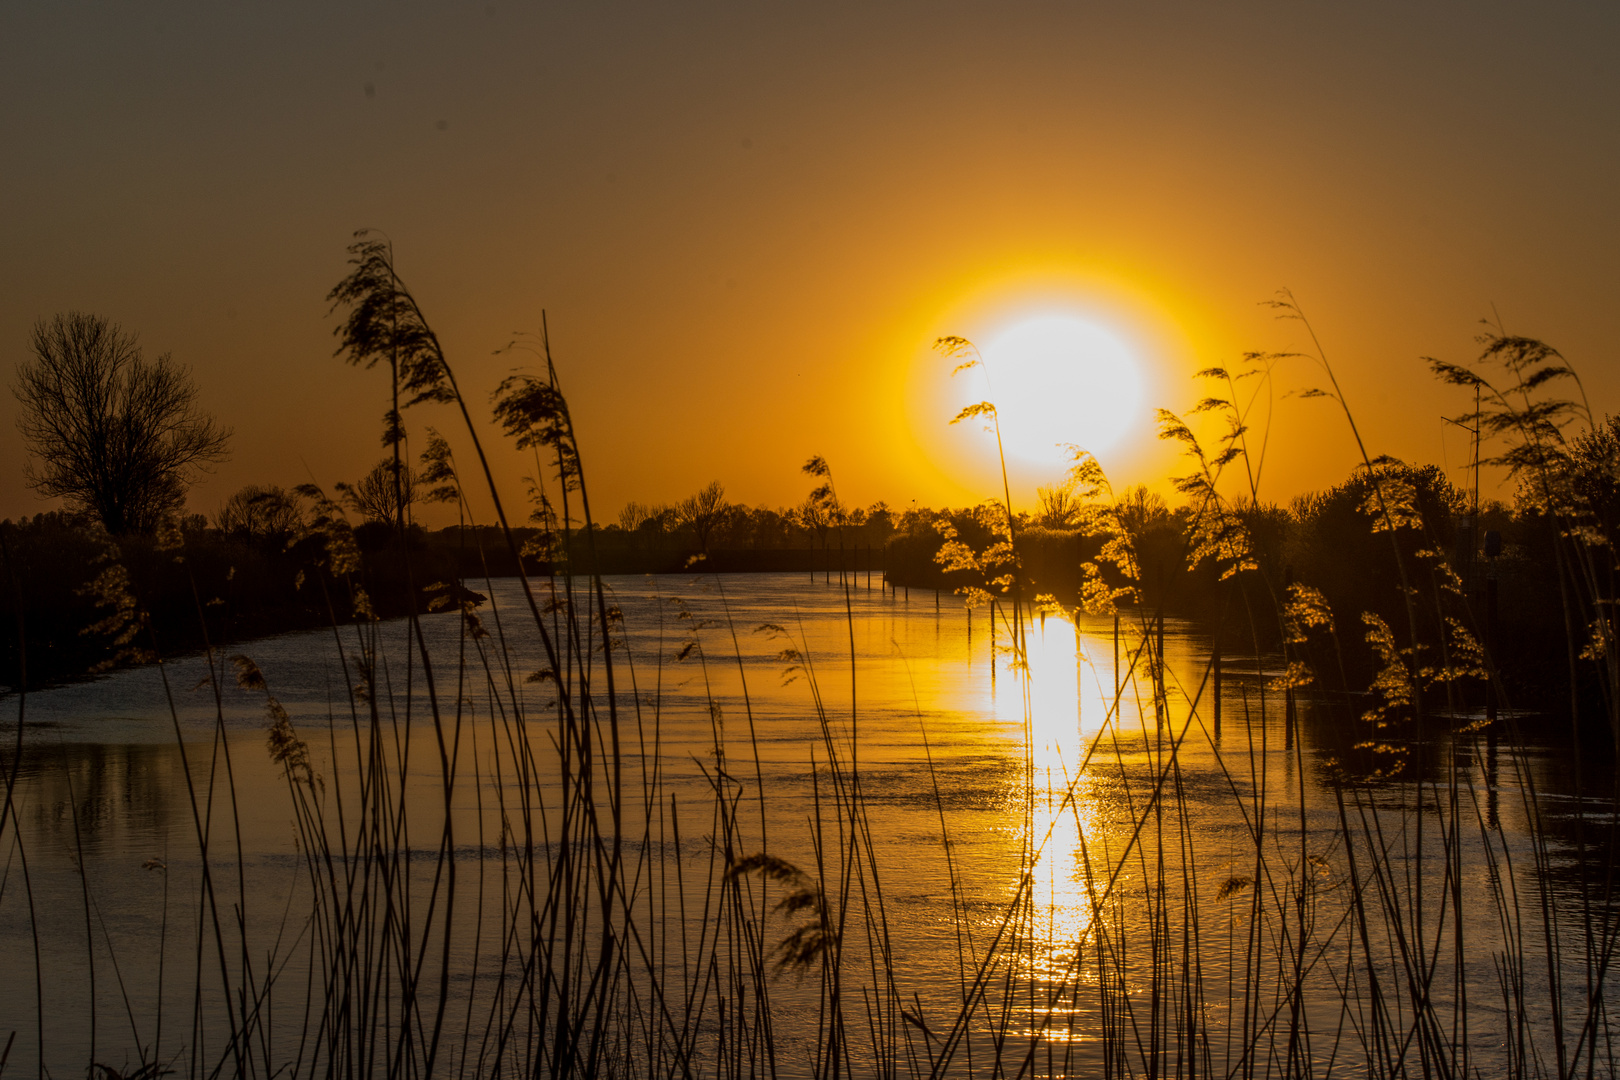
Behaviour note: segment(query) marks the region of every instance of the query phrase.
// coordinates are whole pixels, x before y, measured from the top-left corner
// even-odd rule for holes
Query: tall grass
[[[486,580],[487,607],[457,582],[414,582],[458,628],[454,658],[430,649],[421,616],[405,616],[402,649],[376,617],[363,560],[337,502],[312,489],[322,561],[303,586],[322,595],[344,684],[329,717],[294,716],[253,658],[210,643],[205,659],[216,724],[211,742],[188,741],[169,695],[199,874],[189,917],[189,1016],[165,1018],[123,995],[136,1061],[108,1069],[90,1036],[85,1060],[104,1076],[884,1076],[1599,1076],[1615,1071],[1604,991],[1615,940],[1611,822],[1578,797],[1566,824],[1551,820],[1510,701],[1494,727],[1463,710],[1459,690],[1471,680],[1500,693],[1471,608],[1436,545],[1397,542],[1430,529],[1390,464],[1364,452],[1372,515],[1400,560],[1407,625],[1363,624],[1384,665],[1361,710],[1306,696],[1345,616],[1254,553],[1244,516],[1259,500],[1264,448],[1252,448],[1244,387],[1263,385],[1271,358],[1248,370],[1206,372],[1221,388],[1201,406],[1229,422],[1212,452],[1174,415],[1161,418],[1194,466],[1177,484],[1193,508],[1181,557],[1261,582],[1272,603],[1221,617],[1280,626],[1284,655],[1171,662],[1144,555],[1140,507],[1113,497],[1099,466],[1082,454],[1073,480],[1103,553],[1086,571],[1085,604],[1123,628],[1116,670],[1092,664],[1107,710],[1071,761],[1042,751],[1031,679],[1031,635],[1058,604],[1022,583],[1010,487],[1004,487],[1003,535],[986,551],[951,546],[945,558],[984,577],[970,603],[988,607],[1024,724],[1010,873],[990,892],[965,862],[946,771],[917,712],[947,928],[928,937],[909,924],[884,859],[887,805],[865,758],[852,581],[842,581],[849,652],[816,655],[788,624],[737,625],[720,582],[714,612],[668,607],[664,626],[634,628],[600,576],[521,576],[513,609]],[[360,236],[350,276],[335,290],[343,355],[391,373],[384,434],[403,473],[403,408],[431,400],[455,409],[513,564],[526,565],[469,402],[385,244]],[[580,446],[544,332],[530,342],[541,373],[508,377],[494,393],[494,417],[536,465],[530,519],[543,527],[536,551],[567,550],[594,531]],[[226,720],[228,694],[260,696],[269,752],[284,781],[296,836],[297,881],[276,901],[250,886],[243,829],[262,808],[246,804]],[[808,689],[808,814],[792,836],[768,809],[773,799],[744,660],[762,648]],[[740,696],[702,691],[710,738],[688,781],[672,774],[671,724],[692,692],[665,685],[715,686],[722,666],[737,668]],[[1533,483],[1558,470],[1559,418],[1500,394],[1494,418],[1540,454],[1520,466]],[[27,693],[21,692],[0,831],[33,903],[18,808]],[[1600,552],[1570,527],[1570,621],[1602,605]],[[422,474],[472,522],[463,473],[446,439],[431,435]],[[97,958],[95,896],[80,860],[86,957]],[[1306,722],[1342,732],[1336,754],[1306,753]],[[1581,648],[1615,666],[1608,621]],[[128,596],[120,598],[131,639],[155,634]],[[819,501],[836,505],[830,467],[813,459]],[[1518,799],[1519,830],[1501,827],[1500,793]],[[1510,364],[1524,397],[1551,378]],[[1223,471],[1241,464],[1243,498],[1227,500]],[[1354,419],[1318,347],[1326,391]],[[9,869],[0,902],[18,904]]]

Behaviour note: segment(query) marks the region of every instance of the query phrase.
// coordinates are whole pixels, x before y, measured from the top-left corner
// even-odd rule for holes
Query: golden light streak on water
[[[1089,748],[1104,733],[1114,701],[1112,635],[1089,634],[1078,629],[1072,617],[1048,614],[1025,625],[1026,666],[1021,670],[1008,653],[999,658],[1001,674],[990,706],[998,721],[1025,729],[1024,842],[1029,868],[1026,965],[1032,975],[1059,980],[1072,973],[1078,943],[1087,940],[1094,915],[1086,849],[1100,842],[1102,829],[1093,784],[1082,768]],[[1093,874],[1102,869],[1093,855],[1090,869]]]

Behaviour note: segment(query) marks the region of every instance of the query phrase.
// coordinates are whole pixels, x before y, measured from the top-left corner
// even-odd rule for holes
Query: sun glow
[[[1151,406],[1182,391],[1182,376],[1200,366],[1209,349],[1196,344],[1209,335],[1197,302],[1181,294],[1171,282],[1035,258],[1010,260],[965,279],[941,284],[935,302],[920,306],[906,319],[894,350],[911,352],[903,394],[907,423],[893,425],[889,460],[907,459],[915,470],[917,491],[934,490],[922,500],[974,503],[1001,493],[1004,463],[1015,506],[1026,509],[1038,486],[1060,483],[1073,460],[1066,446],[1077,446],[1096,455],[1117,485],[1163,475],[1176,455],[1154,437]],[[986,401],[998,408],[1004,459],[981,417],[950,424],[963,410]],[[963,371],[958,367],[978,356],[983,362]],[[974,349],[952,348],[965,339]]]
[[[1030,465],[1047,465],[1064,460],[1063,444],[1075,444],[1097,454],[1109,450],[1143,424],[1144,383],[1138,357],[1124,339],[1096,321],[1075,314],[1048,312],[1016,319],[982,342],[984,390],[997,409],[1003,448],[1008,456]]]

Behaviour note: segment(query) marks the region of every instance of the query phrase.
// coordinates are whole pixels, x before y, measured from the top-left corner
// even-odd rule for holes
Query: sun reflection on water
[[[1019,921],[1026,970],[1035,977],[1054,980],[1075,979],[1075,967],[1093,925],[1095,896],[1093,874],[1105,872],[1092,850],[1102,841],[1103,820],[1097,787],[1087,768],[1087,753],[1110,721],[1114,704],[1115,671],[1111,638],[1083,633],[1070,616],[1047,615],[1028,622],[1024,635],[1025,664],[1020,665],[1005,657],[990,705],[994,716],[1012,729],[1022,728],[1025,756],[1023,790],[1016,795],[1023,808],[1022,840],[1027,879]],[[1017,892],[1018,882],[1009,882],[1009,892]]]

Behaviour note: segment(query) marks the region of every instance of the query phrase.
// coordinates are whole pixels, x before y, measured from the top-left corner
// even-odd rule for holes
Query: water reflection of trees
[[[1364,747],[1370,729],[1354,701],[1319,699],[1302,702],[1299,711],[1314,786],[1326,793],[1341,785],[1358,789],[1379,806],[1416,811],[1420,785],[1426,807],[1447,796],[1453,779],[1459,787],[1465,814],[1490,833],[1546,840],[1550,855],[1541,868],[1557,890],[1586,898],[1606,912],[1615,906],[1605,869],[1620,852],[1616,813],[1616,773],[1601,731],[1586,731],[1578,740],[1557,734],[1557,726],[1540,717],[1505,717],[1488,724],[1473,716],[1433,716],[1425,741],[1410,740],[1394,769],[1387,754]]]
[[[177,749],[171,745],[106,745],[78,743],[27,747],[19,769],[19,793],[22,820],[32,826],[40,839],[72,848],[80,840],[86,849],[126,847],[137,836],[165,836],[181,812],[186,789]]]

